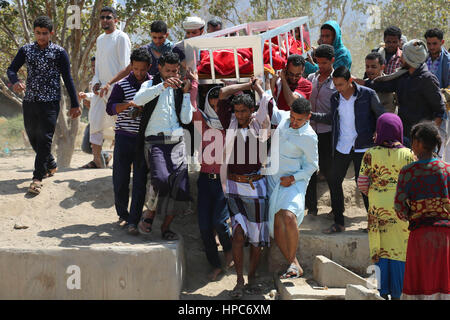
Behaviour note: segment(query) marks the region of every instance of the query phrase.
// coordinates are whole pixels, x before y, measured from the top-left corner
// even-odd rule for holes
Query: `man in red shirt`
[[[279,75],[272,78],[271,84],[271,88],[277,104],[277,107],[281,110],[289,111],[293,101],[300,96],[309,99],[312,89],[312,85],[310,81],[302,77],[305,65],[305,59],[300,55],[294,54],[289,56],[285,69],[280,72]]]

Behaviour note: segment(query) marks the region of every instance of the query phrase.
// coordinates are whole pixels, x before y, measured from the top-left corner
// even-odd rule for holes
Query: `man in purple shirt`
[[[130,57],[132,70],[128,76],[115,84],[108,101],[106,108],[107,113],[112,116],[117,114],[117,120],[115,126],[115,140],[113,170],[113,181],[115,204],[116,211],[119,217],[119,225],[128,227],[128,233],[132,235],[139,235],[137,226],[141,217],[146,195],[147,169],[143,152],[139,152],[136,146],[137,136],[141,118],[140,114],[141,106],[137,106],[133,101],[135,94],[140,88],[142,83],[151,79],[148,70],[152,63],[152,59],[146,48],[141,48],[133,51]],[[129,192],[129,187],[131,168],[133,168],[132,198],[130,210],[128,212]]]

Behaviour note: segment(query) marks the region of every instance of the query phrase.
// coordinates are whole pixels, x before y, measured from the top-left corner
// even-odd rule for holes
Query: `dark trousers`
[[[137,137],[120,134],[115,134],[114,156],[113,169],[113,182],[116,212],[120,218],[124,219],[131,224],[137,225],[141,217],[146,195],[147,169],[143,153],[138,155],[136,149]],[[131,165],[133,167],[132,195],[130,209],[128,212],[130,175],[131,173]]]
[[[52,141],[60,108],[59,101],[45,102],[33,102],[23,101],[23,108],[24,126],[31,145],[36,154],[33,175],[33,179],[42,180],[48,170],[56,168],[57,166],[55,159],[51,153]]]
[[[218,251],[214,235],[214,229],[217,233],[224,252],[230,251],[232,245],[230,236],[231,236],[227,220],[229,217],[229,213],[227,205],[227,201],[224,195],[219,178],[215,179],[208,178],[208,174],[201,172],[197,181],[198,189],[198,219],[201,236],[205,249],[207,258],[209,262],[213,267],[217,268],[221,267]]]
[[[325,133],[318,133],[318,143],[319,165],[319,170],[325,177],[330,190],[331,190],[330,183],[330,177],[332,162],[332,155],[330,151],[332,148],[332,132],[327,132]],[[317,171],[311,176],[306,193],[305,200],[305,206],[311,211],[317,211]]]
[[[355,175],[355,183],[358,178],[362,159],[365,153],[361,152],[356,153],[352,150],[349,154],[343,154],[336,150],[335,151],[332,169],[330,185],[331,200],[332,204],[332,208],[334,215],[335,223],[344,226],[344,217],[343,213],[345,209],[344,206],[344,196],[343,191],[342,184],[347,172],[349,165],[353,160]],[[368,210],[368,197],[362,194],[364,203],[366,210]]]

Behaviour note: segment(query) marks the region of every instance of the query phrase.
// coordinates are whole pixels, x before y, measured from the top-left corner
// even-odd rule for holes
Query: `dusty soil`
[[[152,235],[148,237],[132,236],[114,225],[117,220],[114,204],[111,168],[99,169],[77,169],[93,157],[76,150],[72,160],[71,168],[62,169],[53,177],[45,179],[42,193],[37,196],[30,196],[26,194],[30,181],[34,164],[34,153],[30,151],[13,151],[9,157],[0,157],[0,247],[18,247],[25,248],[48,247],[125,246],[162,241],[159,229],[162,219],[156,219]],[[206,276],[210,268],[205,256],[198,228],[195,203],[183,216],[176,218],[172,229],[182,235],[185,245],[187,271],[186,282],[181,295],[181,299],[228,299],[228,291],[232,289],[237,281],[234,269],[223,275],[218,281],[209,282]],[[344,184],[346,199],[348,229],[353,230],[365,228],[367,223],[360,196],[355,191],[356,187],[352,175],[351,169]],[[322,181],[319,185],[319,217],[306,216],[300,230],[320,230],[329,226],[332,222],[324,216],[329,210],[329,193],[326,186]],[[243,299],[275,299],[273,276],[262,268],[259,276],[260,292],[253,294],[246,294]],[[193,186],[196,178],[194,173],[191,181]]]

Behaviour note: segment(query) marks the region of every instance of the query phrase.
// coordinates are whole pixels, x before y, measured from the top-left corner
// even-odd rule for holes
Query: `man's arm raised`
[[[237,84],[226,86],[220,89],[219,98],[219,100],[224,100],[228,98],[232,95],[240,91],[247,90],[251,90],[252,88],[252,83],[251,81],[247,83]]]

